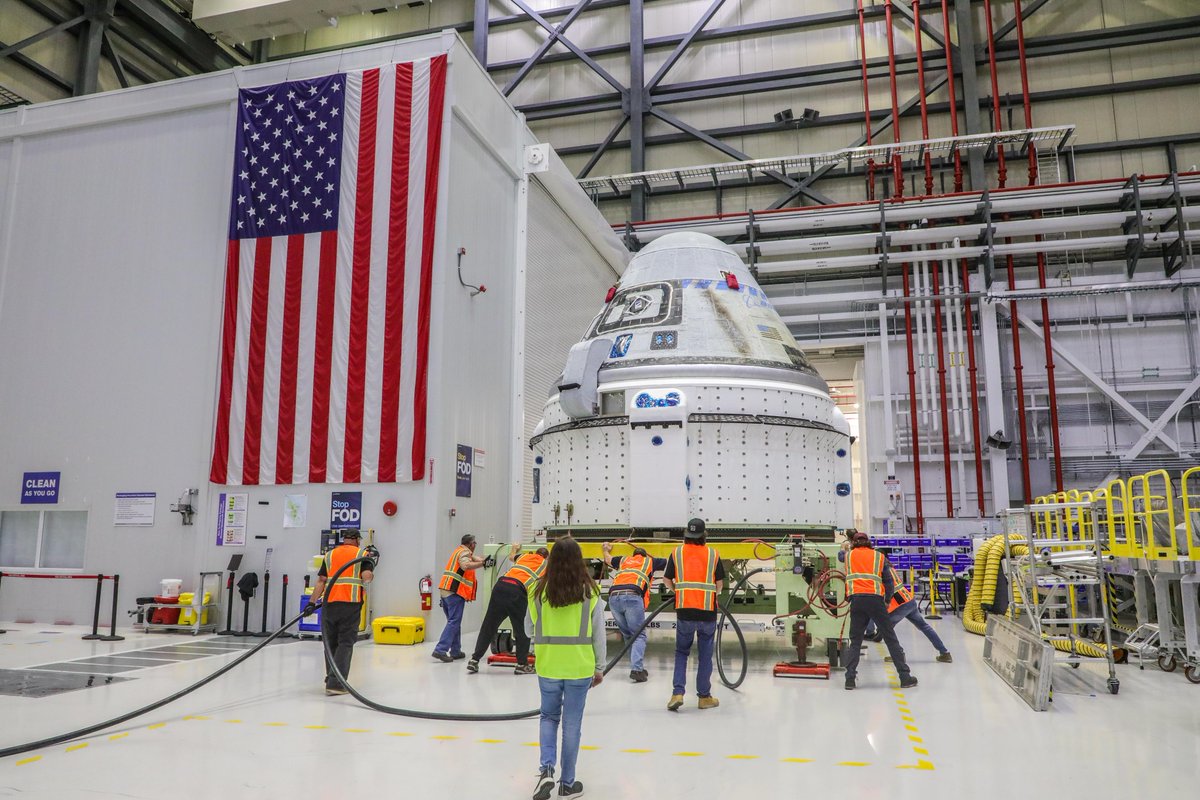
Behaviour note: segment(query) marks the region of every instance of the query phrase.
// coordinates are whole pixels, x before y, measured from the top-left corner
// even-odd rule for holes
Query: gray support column
[[[472,44],[472,50],[478,62],[486,68],[488,63],[489,4],[489,0],[474,0],[474,8]]]
[[[115,0],[88,0],[86,8],[87,18],[79,30],[78,43],[78,55],[73,94],[79,96],[94,93],[98,90],[98,73],[104,42],[104,34],[107,24],[112,17]]]
[[[630,0],[629,7],[630,31],[630,76],[626,111],[630,120],[631,172],[645,171],[645,139],[644,126],[647,107],[645,87],[644,56],[644,0]],[[635,186],[631,190],[630,220],[637,222],[647,218],[645,187]]]
[[[964,110],[966,134],[976,134],[985,132],[982,126],[979,105],[980,97],[978,86],[974,17],[970,0],[955,0],[955,24],[958,35],[958,51],[959,59],[956,65]],[[968,159],[970,190],[981,191],[987,187],[982,153],[976,149],[971,149]]]
[[[980,351],[983,373],[981,386],[985,407],[986,429],[980,435],[985,437],[999,430],[1005,431],[1005,423],[1002,368],[1000,355],[1002,348],[995,303],[979,302]],[[1006,452],[997,448],[988,448],[986,455],[988,463],[993,504],[993,508],[997,511],[1008,508],[1010,501]],[[984,281],[980,274],[977,286]]]

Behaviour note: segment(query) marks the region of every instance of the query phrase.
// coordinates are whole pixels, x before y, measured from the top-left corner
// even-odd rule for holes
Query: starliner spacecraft
[[[827,532],[852,524],[849,427],[820,375],[813,369],[748,268],[732,249],[708,235],[688,232],[665,235],[645,247],[634,258],[582,340],[570,349],[562,375],[550,391],[543,417],[530,442],[534,455],[534,525],[552,535],[609,536],[615,533],[667,536],[682,530],[691,517],[705,518],[711,539]]]

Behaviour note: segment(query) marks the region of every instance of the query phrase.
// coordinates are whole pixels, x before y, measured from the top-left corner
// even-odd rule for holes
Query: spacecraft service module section
[[[559,532],[672,530],[694,516],[705,518],[715,536],[849,527],[849,429],[831,399],[826,384],[808,362],[747,267],[730,248],[704,233],[675,233],[659,238],[635,256],[581,342],[572,347],[530,444],[536,457],[534,527]]]

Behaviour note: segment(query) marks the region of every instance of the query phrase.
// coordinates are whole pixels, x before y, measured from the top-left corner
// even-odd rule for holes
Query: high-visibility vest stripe
[[[590,611],[589,604],[581,603],[581,615],[579,632],[578,636],[560,636],[544,635],[543,630],[543,604],[541,600],[536,600],[535,604],[537,611],[535,622],[535,630],[533,640],[533,644],[570,645],[590,645],[592,641],[589,633]]]
[[[534,580],[538,579],[545,571],[545,559],[535,553],[521,556],[517,561],[506,573],[504,577],[513,579],[518,581],[528,590]]]
[[[635,586],[643,597],[644,604],[648,609],[653,562],[649,557],[636,555],[622,558],[620,567],[613,580],[613,587],[624,586]]]
[[[894,611],[902,605],[913,600],[915,596],[911,588],[902,583],[900,577],[894,568],[889,568],[889,570],[895,590],[889,602],[888,609],[888,613]]]
[[[868,547],[859,547],[851,550],[847,557],[846,591],[848,595],[871,594],[882,596],[884,591],[882,575],[884,566],[884,558],[882,554]],[[870,557],[870,564],[866,562]]]
[[[550,606],[543,597],[535,597],[536,589],[529,591],[529,613],[534,622],[533,644],[535,649],[536,667],[539,676],[552,679],[569,680],[591,677],[596,669],[595,652],[592,642],[592,616],[599,601],[598,595],[590,593],[581,603],[560,607]],[[579,607],[578,628],[574,624],[575,605]]]

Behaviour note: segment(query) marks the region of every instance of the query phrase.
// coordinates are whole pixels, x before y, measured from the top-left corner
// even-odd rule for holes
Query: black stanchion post
[[[99,638],[103,641],[123,641],[124,637],[115,634],[118,605],[119,581],[120,579],[118,574],[114,574],[112,577],[113,584],[110,623],[110,630],[108,635]]]
[[[269,597],[270,575],[269,571],[264,571],[264,583],[262,599],[261,630],[253,635],[262,638],[268,636],[267,625],[267,621],[269,601]]]
[[[101,595],[104,576],[98,573],[97,578],[94,608],[92,632],[83,636],[82,639],[87,640],[98,640],[103,637],[98,633]]]
[[[226,626],[225,630],[219,631],[217,635],[227,636],[235,633],[232,628],[232,612],[234,601],[233,589],[234,583],[235,573],[230,571],[227,579],[226,592],[226,608],[227,612],[226,619]]]
[[[7,630],[1,629],[0,630],[0,634],[4,634],[7,633]],[[0,580],[2,580],[3,574],[5,573],[1,572],[0,573]]]
[[[250,636],[254,635],[248,630],[249,603],[249,596],[244,596],[243,599],[244,603],[243,616],[243,626],[241,630],[234,633],[233,636],[244,637]]]
[[[285,573],[282,577],[281,600],[280,629],[286,624],[287,608],[287,598],[289,582],[289,576]],[[295,636],[290,631],[278,634],[277,638],[292,638]]]

